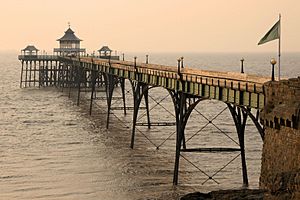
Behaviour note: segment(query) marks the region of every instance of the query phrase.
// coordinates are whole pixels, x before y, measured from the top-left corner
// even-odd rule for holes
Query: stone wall
[[[300,132],[299,128],[300,94],[300,78],[276,82],[269,82],[265,84],[265,107],[261,114],[261,121],[266,127],[263,149],[261,175],[260,180],[260,188],[268,191],[267,199],[300,199]]]

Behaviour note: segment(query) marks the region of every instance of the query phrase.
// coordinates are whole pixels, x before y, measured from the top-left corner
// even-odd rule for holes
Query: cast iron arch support
[[[99,73],[97,69],[96,71],[96,68],[93,62],[92,61],[91,77],[91,91],[90,106],[89,114],[92,115],[93,100],[95,97],[95,91],[97,78],[99,77]]]
[[[238,136],[240,148],[241,156],[242,169],[243,181],[243,185],[244,187],[248,187],[249,183],[248,180],[247,169],[245,151],[245,130],[248,114],[247,110],[240,107],[238,107],[229,103],[227,103],[227,105],[233,118]]]
[[[128,114],[127,113],[126,108],[126,104],[125,89],[125,79],[123,78],[119,78],[119,82],[121,87],[122,97],[123,101],[124,115]]]
[[[252,120],[258,131],[262,139],[263,142],[265,135],[265,129],[259,122],[258,115],[256,118],[251,112],[251,108],[241,107],[249,116],[251,120]]]
[[[115,76],[107,73],[104,73],[103,76],[104,76],[105,88],[106,97],[107,103],[107,120],[106,127],[108,130],[109,126],[109,120],[111,108],[111,105],[113,94],[114,89],[118,80],[116,79],[119,79]]]
[[[148,128],[151,128],[149,108],[149,103],[148,96],[149,92],[148,91],[155,87],[149,87],[149,85],[142,82],[138,82],[130,80],[131,85],[132,87],[134,103],[133,116],[133,125],[132,129],[131,146],[129,147],[133,148],[134,147],[135,133],[136,126],[138,113],[141,101],[144,96],[145,102],[147,117]]]
[[[125,98],[126,100],[125,93],[125,80],[124,78],[120,78],[114,75],[108,73],[104,73],[99,71],[99,66],[92,63],[91,76],[91,91],[90,108],[90,112],[89,110],[90,115],[92,114],[92,110],[93,102],[94,98],[96,98],[96,87],[100,87],[103,85],[102,78],[103,76],[104,81],[105,91],[107,103],[107,121],[106,126],[107,130],[109,128],[110,114],[113,96],[114,89],[118,86],[118,83],[120,83],[122,95],[123,103],[124,114],[126,115],[126,105]],[[100,79],[100,83],[99,85],[99,81]]]
[[[173,180],[173,184],[176,185],[178,184],[179,164],[181,148],[186,149],[185,138],[185,128],[189,118],[191,114],[194,109],[201,101],[206,99],[207,98],[202,98],[186,94],[186,93],[176,91],[172,91],[168,90],[172,98],[175,110],[176,118],[176,149],[175,160],[174,169]],[[188,102],[186,101],[189,100]]]
[[[79,62],[76,64],[72,63],[74,64],[71,66],[76,66],[77,78],[77,86],[78,90],[77,97],[77,106],[79,106],[80,102],[80,98],[81,86],[84,74],[84,70],[82,66],[81,67],[80,59]],[[72,83],[72,78],[69,78],[68,84],[71,85]],[[69,73],[71,72],[68,69]],[[72,77],[72,73],[70,76]]]

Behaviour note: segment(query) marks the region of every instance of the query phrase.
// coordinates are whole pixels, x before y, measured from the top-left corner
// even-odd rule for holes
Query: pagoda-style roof
[[[65,30],[65,35],[56,41],[83,41],[77,37],[74,33],[74,31],[70,28],[68,28],[66,32]]]
[[[23,51],[30,51],[28,52],[36,51],[40,51],[33,45],[28,45],[27,47],[22,50]]]
[[[112,50],[107,46],[103,46],[102,48],[97,51],[101,52],[112,52]]]

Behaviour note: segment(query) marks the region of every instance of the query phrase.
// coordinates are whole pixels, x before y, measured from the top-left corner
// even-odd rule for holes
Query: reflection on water
[[[125,117],[121,111],[115,111],[111,116],[111,122],[109,130],[105,129],[106,109],[104,101],[98,101],[92,116],[88,115],[88,101],[83,98],[80,107],[75,106],[75,92],[73,95],[74,99],[68,99],[68,94],[54,88],[35,88],[19,89],[19,70],[20,65],[16,59],[16,55],[0,55],[0,62],[1,75],[0,80],[1,93],[0,98],[0,192],[0,199],[177,199],[180,195],[197,190],[204,192],[217,189],[236,188],[241,187],[242,183],[240,156],[228,166],[214,176],[219,185],[209,179],[204,185],[201,184],[207,180],[207,176],[199,171],[182,158],[180,162],[179,186],[172,186],[175,149],[174,127],[154,127],[150,130],[144,127],[138,127],[134,150],[129,148],[131,134],[131,111]],[[251,187],[258,187],[258,182],[260,167],[260,157],[262,145],[260,137],[252,123],[246,128],[246,141],[248,172]],[[210,154],[206,153],[184,153],[184,157],[191,161],[207,174],[213,175],[235,157],[237,153]],[[193,112],[186,131],[187,138],[191,137],[208,122],[203,116],[211,119],[225,108],[224,104],[213,101],[207,101],[197,106],[197,112]],[[191,147],[220,146],[236,147],[235,143],[213,126],[207,126],[186,144]],[[171,100],[168,96],[160,105],[153,108],[151,112],[151,118],[152,122],[163,121],[174,122]],[[236,141],[235,129],[231,118],[227,109],[215,121],[216,125]],[[155,101],[159,101],[168,94],[160,89],[153,89],[150,93],[150,107],[156,106]],[[152,59],[159,63],[172,63],[173,55],[163,57],[158,55]],[[195,66],[200,63],[198,56],[190,55],[190,60]],[[214,55],[212,60],[205,60],[205,65],[216,64]],[[139,122],[145,121],[145,115],[141,109]],[[224,56],[224,63],[229,66],[228,59],[233,57]],[[132,106],[132,100],[128,94],[128,106]],[[117,106],[122,103],[115,101],[112,105]],[[146,139],[143,134],[149,138],[151,142]],[[89,93],[82,95],[88,97]],[[160,146],[159,150],[154,146]]]

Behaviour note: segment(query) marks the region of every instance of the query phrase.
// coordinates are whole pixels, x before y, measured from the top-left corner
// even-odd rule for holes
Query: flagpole
[[[281,14],[279,14],[279,35],[278,48],[278,52],[279,50],[278,55],[278,81],[280,81],[280,75],[281,69],[280,71],[281,64],[280,66],[281,61],[280,63],[281,51]]]

